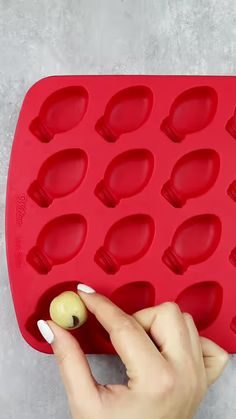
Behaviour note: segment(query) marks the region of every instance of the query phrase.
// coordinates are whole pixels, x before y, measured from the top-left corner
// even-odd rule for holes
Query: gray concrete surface
[[[70,417],[64,393],[53,358],[34,352],[22,339],[18,330],[10,295],[5,258],[4,227],[5,185],[10,152],[15,125],[23,96],[30,85],[43,76],[55,74],[102,74],[106,73],[189,74],[236,74],[236,0],[54,0],[0,0],[0,259],[0,419],[65,419]],[[212,387],[199,412],[198,419],[232,419],[236,417],[236,357],[232,357],[230,364],[221,379]],[[89,360],[96,377],[100,382],[120,382],[124,376],[123,369],[117,358],[91,356]]]

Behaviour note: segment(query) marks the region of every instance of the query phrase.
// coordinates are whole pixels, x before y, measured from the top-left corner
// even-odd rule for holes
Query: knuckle
[[[163,390],[164,394],[170,394],[174,389],[176,384],[176,380],[174,374],[168,373],[166,373],[163,378]]]
[[[124,316],[126,315],[122,316],[119,327],[123,329],[125,328],[129,328],[128,329],[133,327],[134,326],[134,322],[133,322],[131,317],[129,316]]]
[[[63,365],[64,364],[66,360],[68,355],[66,353],[58,351],[55,355],[56,355],[56,360],[57,364],[59,367]]]
[[[151,384],[151,386],[150,391],[153,396],[163,396],[167,395],[167,396],[172,393],[176,386],[176,377],[174,373],[171,369],[170,369],[163,372],[162,371],[161,376],[159,373],[155,375],[155,378],[149,380]],[[157,381],[156,377],[159,376],[160,375],[158,384],[157,386]]]
[[[136,322],[131,316],[127,315],[122,315],[117,324],[115,325],[114,326],[111,332],[113,334],[120,334],[125,332],[125,333],[130,330],[133,330],[137,328],[137,324]]]
[[[184,312],[183,315],[186,320],[190,322],[191,322],[195,323],[194,322],[192,315],[190,313]]]
[[[226,366],[229,360],[229,355],[226,351],[222,351],[222,352],[219,357],[219,363],[223,369]]]
[[[164,304],[163,302],[163,307],[168,313],[176,315],[180,313],[180,309],[177,303],[173,302],[165,302]]]

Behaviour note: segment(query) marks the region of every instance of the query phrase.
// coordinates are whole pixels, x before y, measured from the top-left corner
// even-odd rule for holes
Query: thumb
[[[40,320],[37,324],[41,333],[47,342],[51,345],[58,364],[61,375],[67,394],[70,404],[72,405],[76,404],[77,408],[80,406],[82,408],[87,406],[91,403],[91,399],[97,397],[98,393],[95,380],[92,375],[87,359],[78,342],[72,334],[58,326],[53,322]]]
[[[226,366],[229,360],[229,356],[227,352],[219,346],[212,341],[204,337],[200,337],[201,346],[202,348],[203,358],[207,376],[208,386],[214,383],[221,374]]]

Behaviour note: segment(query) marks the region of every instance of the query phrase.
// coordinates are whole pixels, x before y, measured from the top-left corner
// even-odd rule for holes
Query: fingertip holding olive
[[[73,330],[79,327],[86,322],[87,318],[87,310],[85,305],[79,295],[72,291],[67,291],[62,293],[53,299],[50,305],[50,316],[53,321],[58,325],[65,329],[69,330]]]

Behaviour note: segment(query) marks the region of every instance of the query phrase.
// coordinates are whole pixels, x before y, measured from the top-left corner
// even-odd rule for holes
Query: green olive
[[[70,291],[66,291],[68,292],[64,292],[53,299],[50,305],[50,316],[53,321],[60,326],[65,329],[72,330],[77,328],[84,324],[87,319],[87,311],[86,307],[81,299],[77,293]]]

